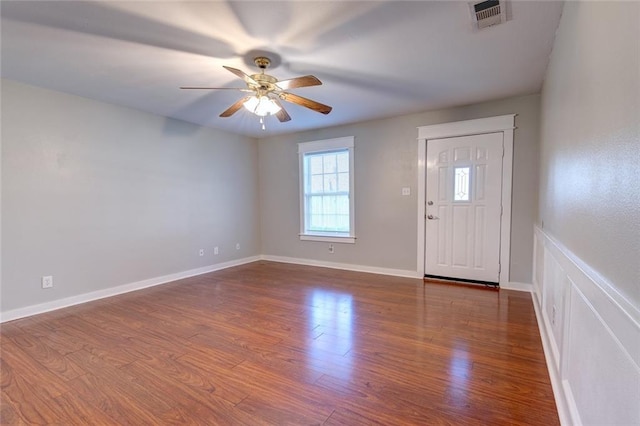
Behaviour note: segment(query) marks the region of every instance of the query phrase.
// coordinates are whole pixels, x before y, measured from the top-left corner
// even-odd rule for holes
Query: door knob
[[[426,203],[430,206],[434,204],[433,201],[429,201]]]
[[[440,219],[436,216],[434,216],[430,214],[427,217],[427,219],[431,220],[435,220]]]

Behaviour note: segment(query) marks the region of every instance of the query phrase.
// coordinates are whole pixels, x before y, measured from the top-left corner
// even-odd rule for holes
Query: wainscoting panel
[[[539,323],[549,367],[561,421],[568,425],[635,425],[640,423],[640,312],[609,283],[583,263],[572,253],[540,228],[536,228],[534,247],[534,303],[540,316]]]

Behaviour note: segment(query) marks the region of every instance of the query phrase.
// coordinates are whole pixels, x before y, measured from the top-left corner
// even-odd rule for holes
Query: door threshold
[[[499,289],[499,283],[495,282],[475,280],[446,277],[424,274],[424,281],[432,282],[436,283],[457,284],[471,286],[476,287],[480,286],[495,289]]]

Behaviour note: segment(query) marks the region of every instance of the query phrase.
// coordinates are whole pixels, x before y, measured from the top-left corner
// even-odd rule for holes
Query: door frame
[[[510,258],[511,212],[513,164],[513,141],[516,114],[498,116],[418,127],[418,200],[417,223],[417,276],[423,279],[425,272],[425,262],[426,232],[425,220],[426,216],[426,161],[427,145],[429,140],[450,138],[462,136],[471,136],[481,134],[502,132],[504,149],[502,169],[502,191],[501,195],[502,207],[500,238],[500,261],[499,286],[505,286],[509,283]]]

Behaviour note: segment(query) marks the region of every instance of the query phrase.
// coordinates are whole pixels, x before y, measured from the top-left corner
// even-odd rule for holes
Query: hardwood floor
[[[1,328],[1,424],[205,424],[210,425],[315,424],[334,425],[357,424],[496,424],[559,424],[530,294],[526,293],[423,282],[417,280],[268,262],[258,262],[3,324]]]

